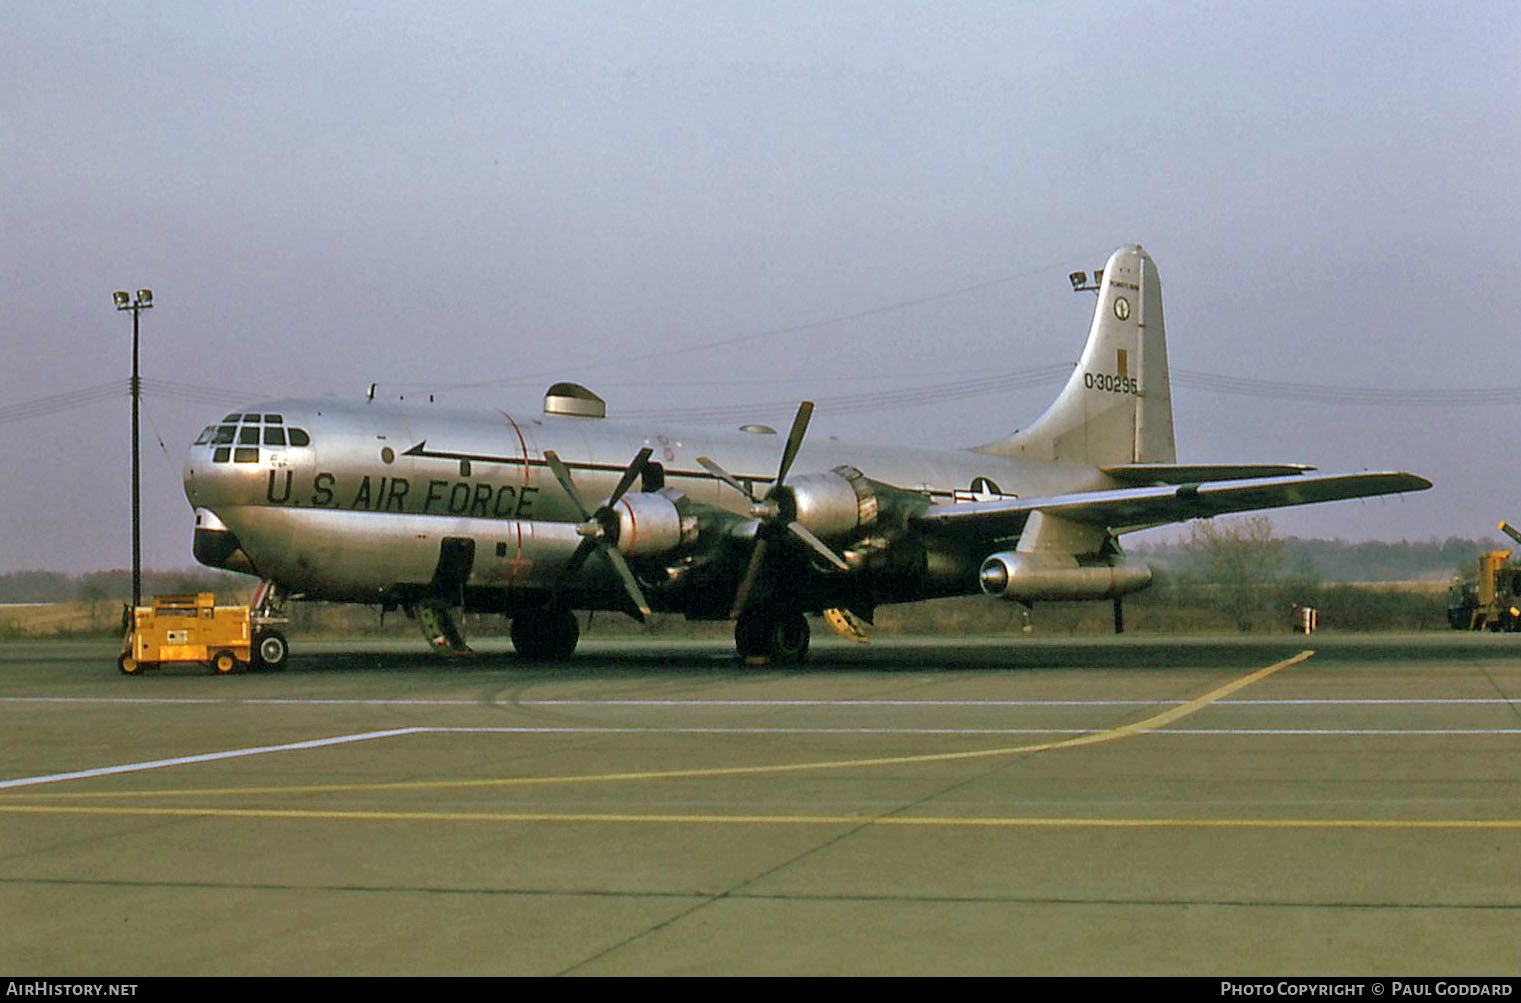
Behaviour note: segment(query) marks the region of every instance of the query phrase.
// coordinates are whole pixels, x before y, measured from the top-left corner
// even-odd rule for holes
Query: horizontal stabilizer
[[[1121,533],[1164,524],[1231,513],[1424,490],[1432,486],[1430,481],[1413,474],[1400,472],[1368,473],[1278,477],[1128,488],[1041,497],[1015,498],[932,505],[916,518],[922,525],[970,535],[1018,534],[1031,514],[1037,511]]]
[[[1180,484],[1278,477],[1304,474],[1317,468],[1296,464],[1155,464],[1137,463],[1100,468],[1105,474],[1117,480],[1133,484]]]

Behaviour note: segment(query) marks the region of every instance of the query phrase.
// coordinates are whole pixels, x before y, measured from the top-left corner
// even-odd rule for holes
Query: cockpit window
[[[214,449],[213,462],[220,463],[228,462],[229,459],[230,447],[226,446],[219,446]]]
[[[195,445],[254,447],[305,447],[311,444],[310,435],[303,429],[284,425],[283,414],[239,414],[228,415],[223,424],[207,426],[196,441]],[[220,449],[215,451],[212,462],[258,462],[258,451],[239,448],[234,455],[230,450]]]
[[[234,450],[234,462],[241,463],[254,463],[258,462],[259,456],[259,451],[257,447],[239,447]]]

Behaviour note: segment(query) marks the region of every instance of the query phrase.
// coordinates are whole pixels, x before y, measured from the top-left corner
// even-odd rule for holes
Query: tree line
[[[1178,541],[1131,548],[1131,555],[1152,564],[1153,586],[1124,600],[1126,630],[1161,633],[1288,632],[1299,606],[1317,609],[1322,629],[1399,631],[1445,629],[1446,584],[1456,575],[1472,577],[1480,551],[1506,549],[1496,541],[1461,539],[1357,543],[1277,537],[1267,516],[1195,520]],[[1109,603],[1036,603],[1033,608],[976,597],[884,607],[877,612],[875,629],[885,634],[1097,634],[1112,631],[1113,615]],[[105,630],[131,593],[130,572],[115,570],[76,575],[41,570],[0,574],[0,603],[87,602],[90,630]],[[386,617],[383,628],[375,609],[295,602],[290,608],[294,628],[319,633],[405,633],[416,629],[401,615]],[[256,582],[247,576],[207,569],[144,573],[143,594],[215,592],[223,602],[246,601]],[[727,625],[689,624],[678,616],[659,616],[643,628],[612,614],[596,614],[584,627],[595,633],[653,633],[674,636],[722,633]]]

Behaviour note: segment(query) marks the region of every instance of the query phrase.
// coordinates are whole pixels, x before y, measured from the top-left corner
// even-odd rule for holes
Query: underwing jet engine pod
[[[609,417],[601,398],[577,384],[554,384],[541,414],[517,417],[500,410],[470,412],[374,400],[281,400],[241,408],[208,426],[187,454],[183,485],[197,516],[194,553],[203,564],[254,573],[287,598],[373,604],[416,611],[430,641],[446,650],[468,651],[457,624],[460,611],[505,614],[519,655],[558,659],[575,650],[579,610],[682,614],[690,620],[735,620],[736,647],[748,658],[797,661],[808,648],[808,615],[825,614],[834,625],[870,622],[880,605],[982,593],[1022,602],[1107,599],[1116,602],[1150,582],[1150,570],[1127,559],[1117,541],[1126,532],[1200,517],[1426,489],[1430,482],[1407,472],[1320,474],[1296,464],[1179,464],[1176,455],[1160,281],[1148,253],[1130,245],[1113,253],[1103,270],[1086,345],[1065,387],[1038,420],[1002,439],[969,449],[931,450],[903,445],[847,445],[824,435],[805,441],[812,405],[804,401],[781,448],[757,425],[726,433]]]
[[[1018,551],[996,553],[984,560],[978,573],[983,593],[1000,598],[1028,602],[1035,600],[1088,600],[1113,599],[1148,586],[1153,575],[1146,564],[1130,562],[1119,550],[1117,543],[1103,531],[1038,512],[1032,514],[1020,538]]]
[[[1111,599],[1145,588],[1152,581],[1152,572],[1148,566],[1126,560],[1085,564],[1075,557],[1054,555],[1045,556],[1004,552],[987,557],[979,571],[979,580],[985,594],[999,598],[1027,602],[1038,600],[1090,600]]]
[[[1035,554],[1015,554],[1005,551],[984,561],[978,577],[986,594],[998,598],[1031,603],[1035,600],[1111,600],[1131,592],[1139,592],[1151,583],[1151,568],[1125,560],[1114,563],[1081,563],[1074,557],[1050,556],[1040,557]]]

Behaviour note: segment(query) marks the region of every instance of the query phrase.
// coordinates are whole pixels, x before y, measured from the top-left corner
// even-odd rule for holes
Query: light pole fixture
[[[139,374],[139,317],[141,311],[153,308],[153,295],[150,289],[138,289],[134,298],[124,291],[117,291],[112,295],[117,311],[131,311],[133,319],[132,373],[130,386],[131,406],[132,462],[132,541],[133,587],[132,603],[134,608],[141,604],[140,495],[139,426],[140,379]]]

